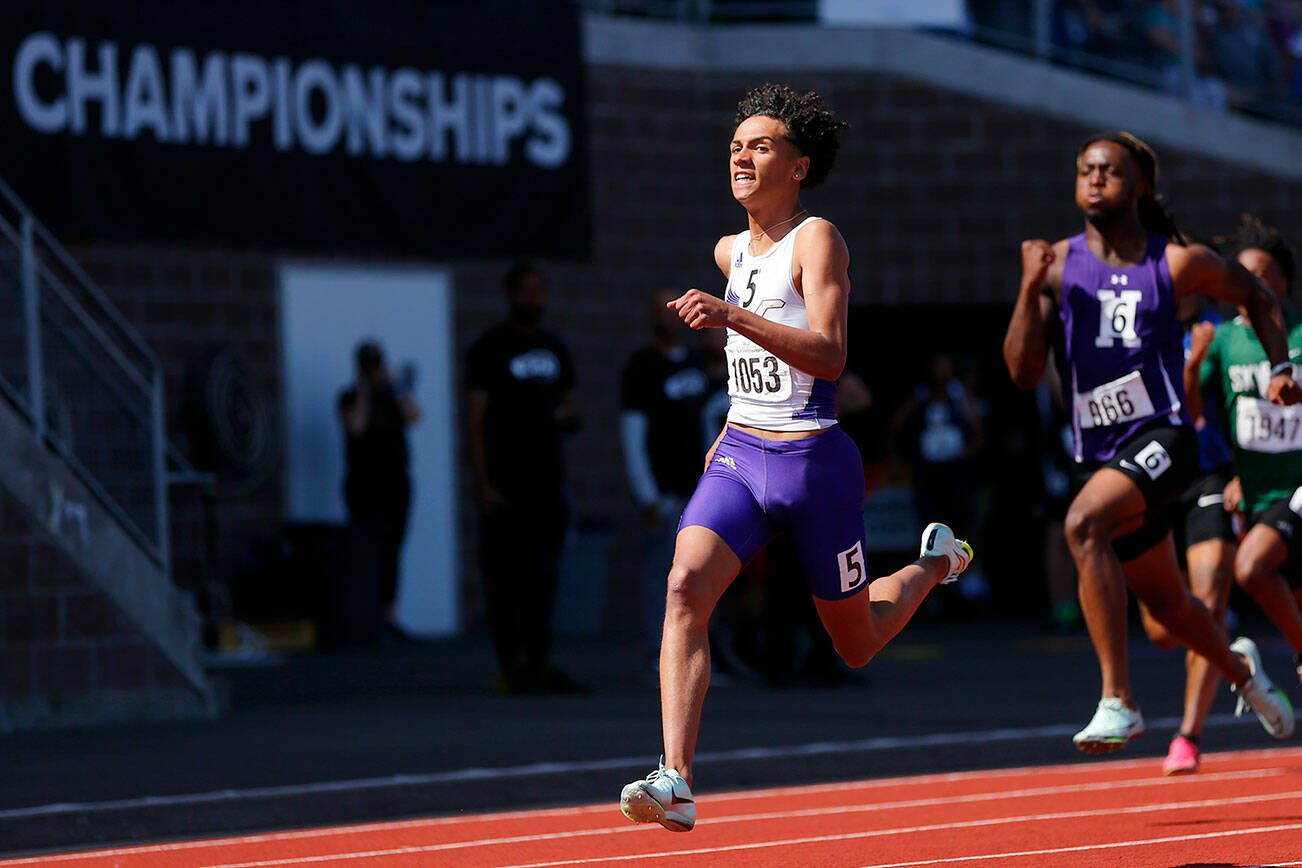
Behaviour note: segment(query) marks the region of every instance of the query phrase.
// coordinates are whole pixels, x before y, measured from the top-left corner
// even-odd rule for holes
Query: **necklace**
[[[803,214],[807,213],[807,209],[802,209],[790,217],[766,228],[762,228],[758,233],[751,233],[750,245],[754,245],[762,236],[766,236],[772,230],[795,220]]]

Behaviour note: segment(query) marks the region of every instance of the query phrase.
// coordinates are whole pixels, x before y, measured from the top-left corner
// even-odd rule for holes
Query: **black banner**
[[[81,0],[6,0],[0,39],[0,172],[50,228],[65,240],[138,240],[249,246],[281,251],[395,253],[423,258],[533,254],[584,256],[588,249],[589,223],[580,36],[576,8],[569,2],[433,2],[429,0],[245,0],[85,2]]]

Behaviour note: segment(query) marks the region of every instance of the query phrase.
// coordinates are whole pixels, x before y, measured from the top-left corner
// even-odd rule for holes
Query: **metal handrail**
[[[141,404],[148,403],[149,384],[137,381],[138,388],[133,395],[120,383],[115,382],[110,378],[97,371],[98,378],[103,387],[121,409],[130,413],[136,420],[146,427],[149,423],[148,412],[141,413],[132,398],[138,398]],[[95,361],[91,348],[87,347],[81,336],[65,332],[64,338],[78,357],[90,365]],[[47,317],[45,321],[50,322],[51,318]]]
[[[20,213],[32,216],[34,233],[44,245],[77,280],[80,288],[94,303],[98,312],[108,319],[151,369],[161,367],[156,355],[135,329],[123,316],[49,230],[38,221],[22,200],[4,180],[0,177],[0,194]]]
[[[38,275],[48,281],[47,285],[70,312],[78,317],[78,322],[83,325],[99,346],[133,381],[142,391],[147,392],[150,387],[150,380],[132,365],[121,350],[93,318],[87,317],[79,309],[79,304],[67,287],[44,263],[37,263]]]
[[[130,536],[158,566],[168,570],[166,556],[157,541],[150,539],[149,535],[129,516],[121,505],[103,486],[63,440],[54,433],[46,433],[46,441],[73,471],[106,511],[114,518],[124,532]]]
[[[57,453],[120,526],[166,572],[170,573],[170,536],[167,503],[167,445],[164,427],[162,368],[157,356],[70,254],[40,222],[6,182],[0,178],[0,198],[15,214],[0,213],[0,234],[17,246],[26,348],[26,395],[6,382],[0,390],[28,420],[38,438]],[[151,534],[117,500],[59,432],[48,430],[45,387],[47,363],[43,356],[42,327],[53,329],[62,336],[124,413],[146,430],[153,497],[153,526]],[[59,309],[42,310],[53,302]]]
[[[984,44],[999,49],[1038,57],[1043,60],[1066,64],[1153,89],[1160,87],[1160,79],[1153,69],[1144,65],[1051,44],[1041,45],[1034,38],[986,27],[973,26],[968,34],[953,34],[956,38],[967,39],[971,36]]]

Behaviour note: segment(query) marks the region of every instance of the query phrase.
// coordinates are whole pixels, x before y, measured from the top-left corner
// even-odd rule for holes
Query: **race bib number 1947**
[[[1259,398],[1241,396],[1236,399],[1236,440],[1241,448],[1255,452],[1276,453],[1302,450],[1302,405],[1281,407]]]

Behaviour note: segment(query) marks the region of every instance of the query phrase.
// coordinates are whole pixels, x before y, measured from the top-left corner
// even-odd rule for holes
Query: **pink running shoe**
[[[1171,742],[1167,756],[1163,764],[1163,771],[1165,775],[1171,775],[1192,774],[1198,770],[1200,757],[1197,745],[1181,735],[1177,735]]]

